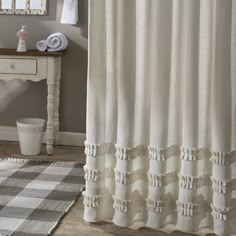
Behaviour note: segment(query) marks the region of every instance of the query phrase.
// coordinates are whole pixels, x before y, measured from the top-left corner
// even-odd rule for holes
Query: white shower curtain
[[[88,92],[87,99],[87,130],[86,151],[87,159],[85,167],[86,189],[84,193],[84,219],[90,222],[111,221],[120,226],[136,228],[147,227],[169,231],[177,229],[188,232],[204,233],[213,232],[219,235],[231,235],[236,233],[236,92],[236,1],[230,0],[90,0]]]

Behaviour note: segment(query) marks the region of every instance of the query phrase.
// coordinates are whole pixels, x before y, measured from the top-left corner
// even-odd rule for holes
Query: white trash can
[[[22,154],[25,155],[36,155],[40,154],[41,150],[43,133],[45,125],[45,120],[37,118],[23,118],[25,119],[20,119],[16,121],[18,133],[20,144],[20,149]]]

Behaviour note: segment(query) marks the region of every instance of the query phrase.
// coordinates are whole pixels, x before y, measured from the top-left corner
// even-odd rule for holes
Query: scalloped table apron
[[[99,0],[90,0],[90,29],[87,110],[87,135],[86,148],[87,162],[85,167],[86,189],[84,193],[84,219],[89,222],[112,221],[119,226],[137,228],[144,226],[168,231],[178,230],[205,234],[214,232],[218,235],[231,235],[236,233],[236,151],[236,1],[206,0],[193,1],[157,0]]]

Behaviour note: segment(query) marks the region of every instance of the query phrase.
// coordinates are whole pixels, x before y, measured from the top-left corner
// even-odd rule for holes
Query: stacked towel
[[[77,24],[78,20],[78,0],[64,0],[64,2],[62,14],[61,23],[70,24]]]
[[[47,51],[51,52],[56,51],[62,51],[66,49],[68,45],[68,41],[66,37],[63,33],[57,32],[59,33],[54,33],[49,36],[48,37],[46,40],[42,40],[40,41],[36,44],[36,48],[40,51]]]

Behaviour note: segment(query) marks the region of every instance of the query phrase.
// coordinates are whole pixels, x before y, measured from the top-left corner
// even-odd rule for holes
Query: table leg
[[[47,153],[48,155],[52,155],[53,151],[54,137],[54,122],[53,118],[54,114],[55,94],[55,82],[54,84],[50,83],[48,83],[48,90],[47,107],[48,117],[47,124],[46,135]]]
[[[60,95],[60,78],[61,77],[57,78],[55,85],[55,95],[54,116],[54,145],[58,145],[59,141],[59,111]]]

